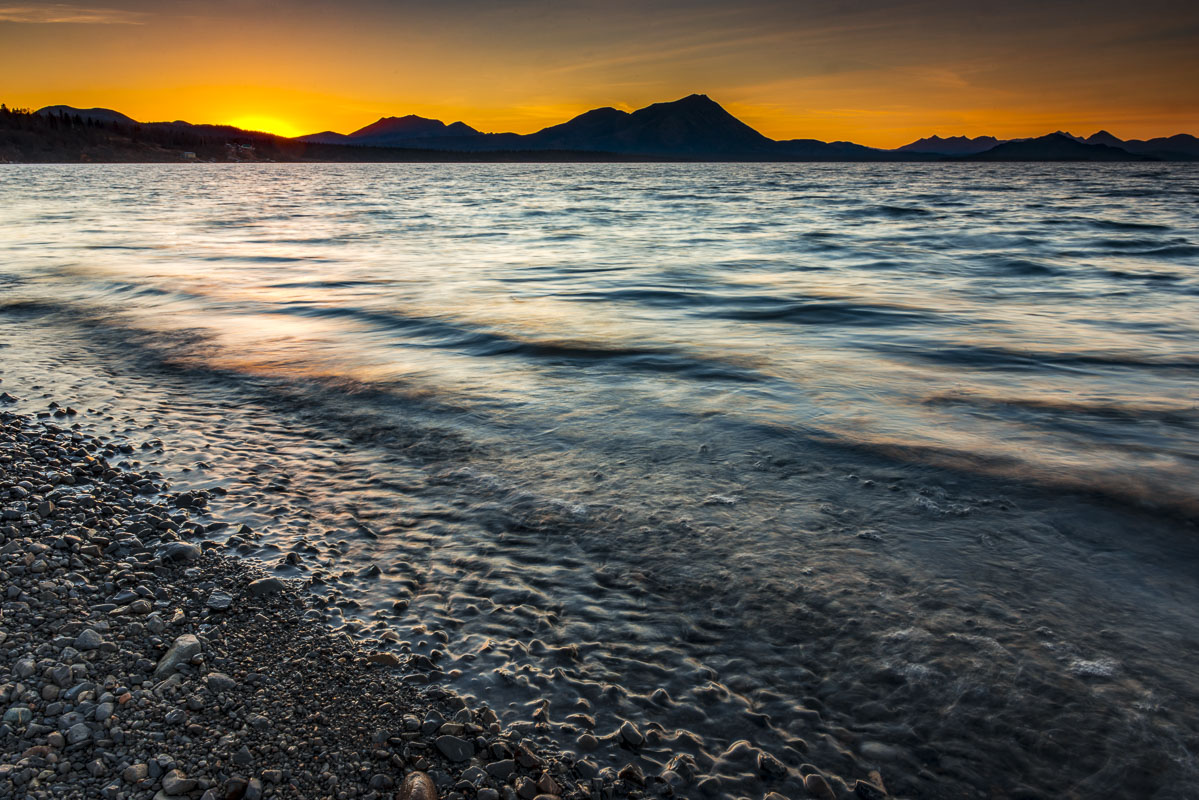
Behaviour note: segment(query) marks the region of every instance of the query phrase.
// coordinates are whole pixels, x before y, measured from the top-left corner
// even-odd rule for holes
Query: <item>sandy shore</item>
[[[373,652],[326,628],[301,587],[267,574],[208,541],[196,545],[188,539],[222,525],[207,515],[204,492],[175,493],[153,473],[139,474],[113,465],[134,450],[130,444],[92,437],[63,407],[45,419],[0,412],[0,703],[0,796],[8,798],[201,798],[205,800],[269,797],[426,799],[433,785],[439,797],[498,800],[636,796],[672,793],[671,775],[647,780],[634,768],[601,776],[567,756],[500,726],[488,708],[470,708],[389,653]]]

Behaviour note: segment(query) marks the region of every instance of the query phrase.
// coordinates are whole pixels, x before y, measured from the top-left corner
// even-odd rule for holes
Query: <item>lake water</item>
[[[1176,797],[1199,791],[1199,539],[1199,167],[1187,165],[389,165],[6,166],[0,170],[0,384],[30,410],[68,401],[91,426],[167,448],[143,460],[181,486],[226,488],[214,517],[256,529],[232,544],[294,577],[313,578],[332,625],[434,667],[431,679],[491,705],[503,719],[607,769],[635,761],[651,776],[668,766],[687,779],[681,797],[802,797],[801,771],[821,770],[835,785],[882,781],[898,797]],[[635,752],[611,736],[628,719],[648,736]]]

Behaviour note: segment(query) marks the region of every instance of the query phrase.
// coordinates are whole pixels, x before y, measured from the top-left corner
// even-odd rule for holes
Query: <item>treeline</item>
[[[296,148],[291,141],[267,134],[257,134],[219,126],[191,126],[184,123],[168,123],[132,124],[64,113],[37,114],[28,109],[12,108],[0,103],[0,158],[10,161],[181,161],[193,156],[198,160],[236,161],[243,160],[296,160],[302,156],[303,147]]]

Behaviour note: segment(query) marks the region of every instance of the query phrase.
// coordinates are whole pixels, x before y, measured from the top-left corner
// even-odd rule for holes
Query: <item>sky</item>
[[[483,131],[529,133],[600,105],[631,109],[696,93],[706,94],[772,139],[811,138],[892,148],[926,135],[1034,136],[1061,129],[1084,136],[1103,128],[1124,139],[1199,132],[1199,2],[1195,0],[1014,0],[973,3],[962,0],[815,0],[716,2],[705,0],[520,0],[504,3],[493,0],[301,0],[210,0],[97,0],[83,4],[0,0],[0,102],[31,109],[53,104],[113,108],[140,120],[227,123],[291,136],[331,129],[345,134],[385,116],[413,113],[449,122],[461,120]]]

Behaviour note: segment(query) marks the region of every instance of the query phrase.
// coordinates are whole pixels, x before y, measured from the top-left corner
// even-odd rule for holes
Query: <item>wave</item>
[[[1164,358],[1124,356],[1116,354],[1015,350],[997,347],[958,345],[903,345],[896,343],[873,343],[864,345],[880,353],[916,360],[954,366],[967,366],[985,370],[1038,371],[1047,369],[1112,368],[1163,370],[1199,370],[1199,359],[1185,358]]]
[[[274,309],[274,313],[308,317],[349,319],[365,322],[377,328],[403,331],[407,336],[425,340],[428,346],[451,350],[474,357],[519,356],[534,360],[575,365],[606,363],[628,370],[661,373],[673,373],[699,380],[719,380],[741,382],[757,382],[765,379],[749,368],[715,359],[689,355],[672,348],[613,346],[587,341],[530,339],[447,320],[341,307],[289,306]]]
[[[875,326],[908,325],[933,322],[935,315],[913,309],[837,301],[793,302],[779,304],[775,304],[756,307],[744,307],[714,312],[706,315],[726,319],[765,322],[782,322],[807,325],[849,326]]]

